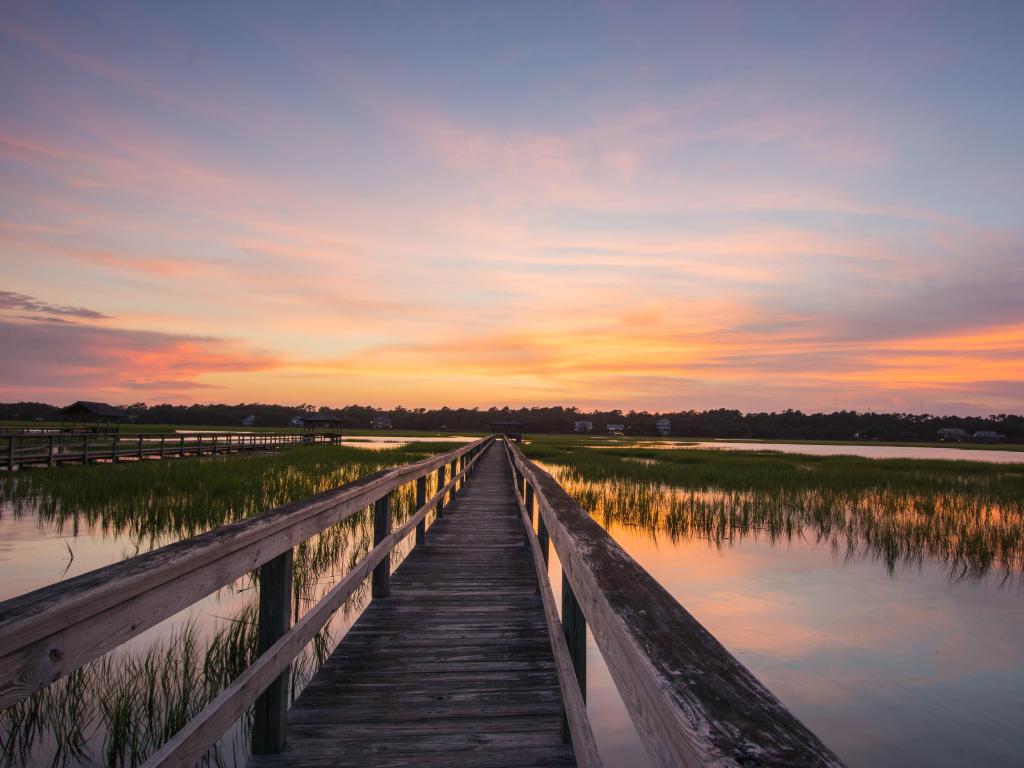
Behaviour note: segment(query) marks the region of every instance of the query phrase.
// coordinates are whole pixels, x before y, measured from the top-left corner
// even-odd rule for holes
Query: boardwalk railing
[[[178,433],[123,435],[115,433],[25,433],[0,437],[0,467],[10,470],[23,466],[36,465],[54,466],[63,463],[81,463],[211,455],[240,452],[272,450],[282,446],[313,443],[336,444],[341,435],[333,434],[257,433],[245,432],[182,432]]]
[[[583,703],[585,692],[586,629],[588,625],[649,756],[656,766],[766,766],[835,767],[843,763],[594,521],[549,474],[527,459],[516,445],[505,442],[527,540],[533,549],[565,704],[566,722],[582,765],[592,738]],[[552,542],[562,567],[562,620],[558,624],[546,570]]]
[[[372,572],[372,595],[381,597],[389,594],[390,554],[415,528],[416,542],[424,541],[426,515],[435,508],[441,513],[446,495],[457,492],[492,436],[414,463],[385,469],[329,491],[0,603],[0,709],[14,704],[256,568],[260,568],[259,625],[259,658],[147,761],[146,766],[192,766],[251,705],[255,704],[253,751],[258,754],[274,753],[283,747],[288,673],[292,660]],[[374,548],[290,629],[292,552],[297,544],[368,507],[374,505]],[[416,510],[400,529],[391,529],[391,494],[402,485],[416,482]],[[426,499],[427,476],[437,473],[437,493]]]

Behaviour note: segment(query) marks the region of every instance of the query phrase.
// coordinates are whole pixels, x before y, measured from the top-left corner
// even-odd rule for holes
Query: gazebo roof
[[[59,413],[63,416],[92,416],[108,418],[120,418],[125,416],[125,413],[120,409],[105,403],[89,401],[76,401],[76,402],[64,408],[60,409]]]
[[[346,420],[342,417],[338,417],[320,414],[310,414],[308,415],[300,416],[304,423],[316,422],[317,423],[342,423]]]

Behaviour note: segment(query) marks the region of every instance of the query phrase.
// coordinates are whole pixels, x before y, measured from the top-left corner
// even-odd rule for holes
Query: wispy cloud
[[[89,319],[108,319],[109,316],[97,311],[81,307],[52,304],[21,293],[0,290],[0,311],[18,311],[66,317],[73,317]]]

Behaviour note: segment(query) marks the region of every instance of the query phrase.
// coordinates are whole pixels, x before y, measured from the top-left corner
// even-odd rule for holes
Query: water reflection
[[[814,546],[825,545],[840,557],[876,559],[892,574],[898,565],[919,565],[928,558],[946,564],[950,579],[979,578],[995,571],[1004,580],[1018,579],[1024,570],[1024,517],[1020,506],[964,494],[920,494],[888,488],[844,492],[825,488],[781,488],[775,491],[680,487],[633,479],[586,480],[577,469],[561,466],[546,467],[574,498],[607,526],[613,523],[638,528],[674,541],[684,538],[702,538],[721,548],[755,535],[773,543],[811,542]]]

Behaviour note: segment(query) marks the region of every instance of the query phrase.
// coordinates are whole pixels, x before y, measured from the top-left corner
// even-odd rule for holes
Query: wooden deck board
[[[521,768],[576,765],[572,747],[563,743],[560,691],[530,550],[522,544],[522,528],[503,451],[493,447],[482,459],[471,481],[428,531],[425,544],[416,547],[391,577],[391,597],[373,601],[288,712],[287,746],[280,755],[253,757],[252,768],[349,765],[370,768],[401,766],[479,766],[483,768]]]

